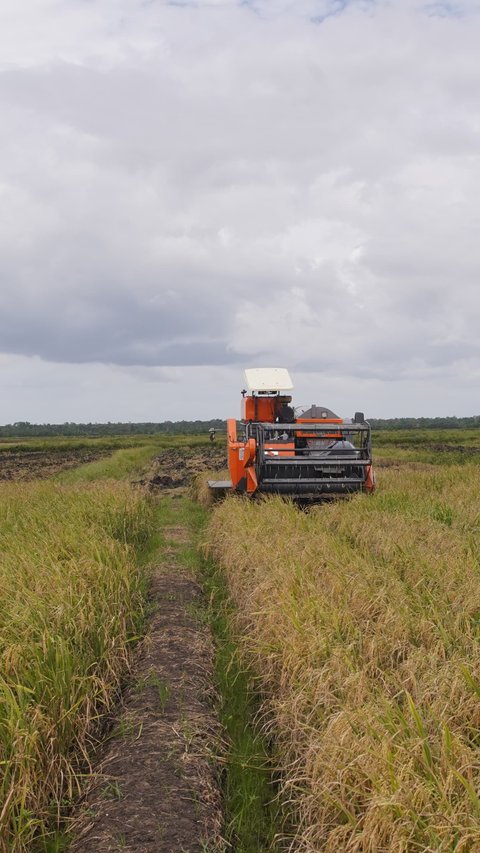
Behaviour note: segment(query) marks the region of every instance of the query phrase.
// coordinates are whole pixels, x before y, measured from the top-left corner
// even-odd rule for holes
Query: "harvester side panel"
[[[254,438],[249,438],[245,441],[237,441],[237,429],[235,419],[229,419],[227,422],[228,444],[228,465],[233,488],[238,491],[253,494],[258,488],[257,474],[255,466],[257,457],[256,450],[256,443]]]

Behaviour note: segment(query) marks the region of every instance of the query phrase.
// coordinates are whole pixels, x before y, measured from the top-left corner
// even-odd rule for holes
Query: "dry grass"
[[[474,851],[480,849],[480,647],[480,483],[475,464],[421,470],[382,470],[378,494],[320,507],[307,514],[276,498],[255,503],[233,497],[214,509],[209,531],[209,546],[226,571],[230,591],[236,605],[244,654],[257,671],[269,726],[275,737],[284,781],[284,795],[292,801],[299,830],[292,848],[307,853],[343,851]]]
[[[78,790],[78,777],[87,760],[99,713],[107,710],[127,660],[129,639],[138,628],[143,600],[142,577],[133,553],[146,542],[152,517],[147,502],[120,484],[110,483],[94,486],[71,487],[45,483],[1,485],[0,499],[0,850],[16,852],[43,849],[59,815]]]
[[[189,492],[191,499],[197,502],[203,507],[208,508],[212,506],[222,495],[217,498],[208,485],[208,480],[228,480],[230,476],[228,469],[217,471],[210,471],[198,473],[193,477],[190,485]]]
[[[189,489],[189,495],[191,499],[197,502],[202,506],[207,508],[214,504],[212,493],[208,486],[208,480],[214,478],[215,474],[202,472],[193,476]]]

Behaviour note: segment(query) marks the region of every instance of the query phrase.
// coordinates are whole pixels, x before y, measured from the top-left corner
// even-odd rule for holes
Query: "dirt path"
[[[183,567],[177,557],[178,547],[189,539],[182,525],[163,529],[168,543],[164,562],[154,570],[150,592],[152,614],[148,634],[138,648],[130,686],[123,697],[122,708],[90,789],[84,798],[75,822],[76,830],[70,853],[102,853],[118,851],[134,853],[211,853],[219,849],[222,821],[215,755],[218,751],[219,727],[214,713],[213,678],[213,645],[209,630],[198,617],[201,591],[189,571]]]

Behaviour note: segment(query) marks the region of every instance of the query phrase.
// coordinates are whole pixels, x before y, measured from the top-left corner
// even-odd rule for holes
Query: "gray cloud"
[[[249,2],[148,3],[106,0],[93,5],[74,0],[38,4],[32,1],[0,11],[0,100],[3,130],[0,139],[0,351],[52,363],[160,367],[286,363],[304,373],[322,371],[349,381],[391,382],[476,377],[480,366],[477,332],[479,321],[480,122],[478,44],[480,25],[479,2],[438,3],[356,0],[253,0]]]

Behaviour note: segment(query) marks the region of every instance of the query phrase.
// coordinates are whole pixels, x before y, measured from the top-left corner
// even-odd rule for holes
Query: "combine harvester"
[[[353,420],[340,418],[327,408],[314,405],[299,414],[291,407],[293,385],[288,371],[283,368],[256,368],[245,370],[247,390],[242,391],[241,435],[237,435],[237,421],[232,419],[227,420],[229,481],[210,480],[208,484],[212,492],[218,496],[230,491],[250,495],[275,493],[311,500],[360,492],[372,493],[375,488],[375,476],[372,464],[371,443],[371,429],[362,412],[355,413]],[[211,429],[211,438],[215,437],[215,431]]]

